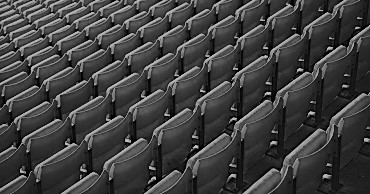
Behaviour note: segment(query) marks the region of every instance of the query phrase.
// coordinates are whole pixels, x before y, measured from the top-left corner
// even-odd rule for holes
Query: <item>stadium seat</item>
[[[39,19],[38,19],[32,23],[36,24],[36,28],[38,29],[47,24],[57,19],[58,19],[58,14],[51,13],[47,15]]]
[[[158,127],[154,130],[153,134],[158,137],[157,160],[157,166],[156,172],[157,178],[162,179],[162,175],[167,175],[172,171],[177,168],[184,162],[191,151],[193,146],[192,143],[192,136],[197,129],[199,125],[198,119],[200,111],[198,110],[193,111],[187,108],[186,108],[164,123]]]
[[[179,62],[180,56],[179,54],[175,55],[171,53],[168,53],[168,54],[158,59],[144,68],[147,72],[148,86],[148,93],[151,93],[159,89],[164,90],[166,90],[168,85],[171,81],[175,79],[175,72],[178,70],[179,66]]]
[[[353,51],[348,53],[345,46],[339,46],[314,65],[314,72],[321,68],[322,72],[323,85],[322,88],[323,94],[322,101],[322,107],[325,107],[331,102],[335,99],[340,92],[345,79],[344,74],[349,70],[350,64],[350,60],[353,55]]]
[[[17,134],[20,140],[24,137],[29,134],[52,121],[53,121],[56,115],[56,102],[54,101],[51,103],[45,101],[37,105],[26,112],[22,114],[15,118],[13,122],[17,125]]]
[[[262,56],[256,60],[236,73],[233,79],[240,83],[238,94],[239,94],[239,104],[237,108],[238,116],[239,119],[248,113],[253,109],[260,103],[264,96],[265,92],[265,84],[268,79],[273,71],[274,66],[273,65],[274,60],[273,57],[268,58],[267,56]]]
[[[199,139],[200,143],[199,147],[202,148],[217,137],[222,134],[222,133],[229,123],[230,119],[232,116],[231,108],[236,100],[237,89],[239,86],[236,82],[232,83],[224,81],[205,95],[196,101],[196,108],[201,108],[201,123],[199,135]]]
[[[153,42],[155,43],[150,42],[146,43],[132,51],[126,55],[124,60],[127,60],[128,64],[129,73],[141,73],[145,67],[153,62],[158,58],[160,54],[159,49],[159,41]]]
[[[106,90],[112,85],[123,79],[127,74],[128,76],[128,71],[127,69],[121,61],[116,61],[112,63],[101,69],[93,74],[92,77],[94,81],[94,94],[95,96],[99,95],[103,96],[106,94]]]
[[[266,22],[269,26],[271,22],[271,31],[270,46],[275,47],[289,37],[294,34],[293,28],[299,28],[297,27],[299,20],[299,6],[294,6],[288,5],[286,6],[269,17]],[[279,2],[286,1],[288,0],[277,0],[273,2]]]
[[[0,153],[0,169],[2,173],[1,172],[0,179],[0,185],[3,186],[19,176],[20,172],[21,169],[25,167],[26,163],[25,154],[25,145],[20,145],[18,148],[14,147],[10,147]]]
[[[89,13],[90,13],[90,9],[87,7],[83,6],[65,15],[66,21],[67,22],[70,24],[74,23],[76,20]]]
[[[369,45],[370,41],[369,37],[370,33],[370,27],[367,27],[360,32],[355,36],[352,37],[349,44],[350,49],[355,49],[355,57],[358,60],[354,61],[356,68],[353,73],[353,74],[350,75],[355,75],[356,79],[356,81],[359,80],[364,77],[366,73],[370,70],[370,67],[367,62],[368,61],[370,60],[369,56],[365,54],[367,50],[370,49]]]
[[[211,50],[210,44],[211,36],[209,33],[207,36],[203,34],[199,34],[199,35],[193,38],[181,45],[177,48],[177,52],[181,53],[181,65],[179,70],[181,75],[182,74],[187,71],[196,66],[201,67],[203,66],[203,63],[206,58],[206,54]]]
[[[18,49],[21,51],[21,55],[25,58],[26,58],[34,53],[43,49],[50,45],[49,42],[50,39],[47,37],[43,38],[40,38],[25,45]]]
[[[293,170],[292,166],[287,166],[284,171],[286,172],[279,171],[277,169],[273,168],[271,169],[265,174],[243,193],[244,194],[270,193],[283,194],[292,194],[293,192]]]
[[[219,1],[212,6],[216,8],[217,21],[220,21],[226,18],[226,17],[234,15],[236,10],[240,7],[241,7],[242,3],[240,0],[223,0]]]
[[[76,29],[80,31],[81,31],[86,27],[91,24],[99,20],[100,18],[99,13],[97,13],[91,12],[87,14],[74,21],[74,22],[72,23],[76,25]]]
[[[31,68],[37,64],[53,56],[58,54],[58,51],[55,45],[54,47],[51,46],[47,46],[47,47],[36,52],[26,58],[26,60],[30,63],[27,65],[31,66]]]
[[[267,5],[268,1],[266,0],[261,0],[263,1],[258,0],[254,0],[245,4],[239,8],[235,11],[235,16],[240,20],[241,24],[241,34],[245,34],[260,24],[261,18],[266,18],[267,14]]]
[[[135,6],[127,5],[120,9],[112,13],[111,13],[109,17],[111,18],[114,25],[118,25],[117,24],[124,26],[124,22],[128,19],[134,16],[137,12],[136,8]]]
[[[31,67],[31,72],[35,71],[36,73],[36,79],[38,79],[37,70],[39,68],[44,67],[42,66],[47,66],[54,63],[60,59],[60,56],[56,54],[55,54],[51,56],[42,61],[41,61],[36,64],[32,66]]]
[[[195,11],[193,2],[192,0],[190,4],[186,2],[182,4],[179,5],[173,9],[165,14],[169,16],[170,28],[171,29],[179,25],[185,25],[185,22],[195,14]]]
[[[152,20],[150,12],[143,11],[127,19],[124,23],[125,27],[126,25],[126,31],[127,29],[128,33],[136,33],[137,30],[144,25],[151,21],[153,21]],[[120,23],[115,23],[114,21],[114,24],[118,24]]]
[[[96,0],[88,4],[88,8],[89,6],[92,12],[96,12],[101,8],[107,5],[113,1],[111,0]]]
[[[268,12],[270,15],[270,16],[274,14],[280,10],[283,9],[286,4],[289,3],[290,0],[276,0],[274,1],[268,1],[268,10],[269,8]]]
[[[138,12],[146,11],[148,12],[150,7],[154,5],[160,1],[161,0],[136,0],[133,5],[137,7],[135,8],[139,11]]]
[[[89,39],[94,40],[98,35],[106,30],[107,30],[112,27],[111,21],[108,19],[103,18],[91,24],[86,27],[85,26],[86,34],[86,35]]]
[[[239,30],[240,27],[238,19],[233,16],[229,16],[215,24],[208,29],[208,33],[212,33],[212,43],[211,47],[213,48],[213,52],[217,52],[223,48],[228,45],[235,45],[240,29]]]
[[[63,27],[56,30],[48,35],[49,38],[52,45],[54,45],[60,40],[61,40],[66,37],[72,34],[76,31],[76,27],[73,23],[72,25],[67,25]]]
[[[296,4],[300,4],[299,7],[301,13],[300,14],[300,23],[301,29],[298,30],[302,31],[303,29],[303,28],[312,22],[321,15],[323,14],[321,12],[320,14],[319,8],[324,9],[325,4],[326,4],[325,0],[309,1],[311,0],[299,0],[295,1]]]
[[[61,53],[63,56],[69,50],[81,44],[86,41],[86,33],[77,31],[59,40],[56,44],[58,45],[58,49]]]
[[[54,99],[57,95],[76,84],[76,83],[80,81],[79,68],[80,67],[76,67],[74,68],[68,67],[51,76],[44,81],[44,83],[46,86],[46,91],[48,95],[49,99]]]
[[[57,11],[56,16],[57,14],[60,18],[64,18],[67,14],[72,12],[82,7],[82,2],[74,2],[70,3],[70,4],[63,7]]]
[[[39,83],[42,83],[47,79],[57,73],[63,70],[69,66],[68,59],[68,55],[64,54],[63,56],[56,61],[47,65],[43,66],[38,66],[40,67],[35,68],[36,74],[36,79],[38,79]]]
[[[0,145],[0,152],[4,151],[5,150],[13,145],[15,145],[18,140],[16,136],[17,126],[13,123],[9,124],[1,124],[0,127],[1,132],[0,135],[0,139],[2,143]],[[3,111],[4,107],[1,108],[3,109],[0,109],[1,118],[3,122],[3,120],[5,116],[1,113]],[[10,123],[10,122],[11,121],[7,122]],[[4,106],[6,106],[5,104]]]
[[[127,77],[118,82],[107,89],[107,93],[111,94],[112,98],[112,116],[120,115],[125,116],[127,113],[130,107],[141,100],[141,94],[145,91],[147,87],[146,82],[146,71],[143,71],[141,75],[140,75],[136,73],[131,74]]]
[[[103,169],[109,171],[109,179],[110,193],[142,193],[150,178],[149,166],[154,157],[153,152],[154,147],[157,143],[156,141],[156,137],[153,137],[150,142],[142,138],[139,139],[116,155],[110,159],[105,162]]]
[[[144,194],[159,193],[173,194],[180,193],[185,194],[193,192],[192,191],[192,172],[190,167],[188,167],[183,171],[185,172],[181,173],[176,170],[174,171],[159,182]]]
[[[268,26],[264,27],[263,25],[259,25],[242,36],[237,40],[238,47],[241,49],[240,54],[241,60],[241,64],[239,68],[240,69],[247,66],[261,56],[267,53],[264,49],[264,46],[268,43],[269,39],[269,33],[271,26]]]
[[[182,26],[180,25],[173,28],[167,32],[164,33],[157,39],[161,42],[160,43],[161,56],[164,56],[169,53],[175,53],[177,48],[181,45],[187,40],[188,36],[188,34],[186,26]]]
[[[8,100],[18,94],[22,92],[31,87],[36,85],[35,73],[34,72],[30,74],[26,77],[26,78],[18,82],[3,86],[2,94],[2,98],[6,100]]]
[[[105,123],[108,112],[110,96],[103,97],[99,96],[81,106],[70,113],[69,116],[71,118],[72,136],[72,141],[79,143],[83,140],[86,135],[97,128]]]
[[[333,11],[334,12],[339,12],[339,22],[338,33],[335,38],[338,40],[335,40],[336,45],[342,44],[346,44],[347,41],[353,36],[355,32],[355,28],[358,24],[357,18],[362,16],[363,5],[363,1],[361,0],[344,0],[334,6]]]
[[[243,170],[245,171],[251,168],[256,164],[263,158],[270,147],[271,139],[271,133],[279,123],[283,104],[282,99],[278,98],[274,103],[268,100],[263,101],[262,103],[252,110],[247,114],[236,122],[234,126],[234,130],[240,131],[241,135],[242,144],[244,147],[240,149],[243,153],[244,159]]]
[[[129,115],[125,117],[119,115],[108,122],[99,127],[85,136],[85,141],[88,142],[88,152],[90,160],[88,166],[89,166],[89,170],[100,173],[102,172],[104,163],[106,161],[124,149],[125,145],[125,139],[129,132],[130,123],[131,119]]]
[[[64,194],[80,194],[85,193],[83,194],[92,193],[107,193],[109,192],[108,183],[108,172],[106,171],[102,171],[104,172],[99,175],[94,172],[91,173],[61,193]]]
[[[202,70],[198,67],[194,67],[183,74],[168,84],[168,88],[172,91],[170,111],[170,114],[173,116],[181,111],[186,108],[194,109],[195,103],[201,96],[201,89],[205,83],[206,72],[207,70],[206,66],[203,66]]]
[[[296,184],[295,188],[297,193],[314,193],[322,181],[322,177],[324,173],[327,161],[332,150],[330,149],[333,141],[333,135],[334,131],[332,130],[325,131],[321,129],[318,129],[314,132],[298,146],[291,152],[286,156],[283,162],[282,172],[289,166],[293,166],[293,176],[295,180]]]
[[[38,105],[47,99],[46,96],[45,90],[45,86],[43,84],[41,87],[33,86],[11,98],[7,101],[7,105],[9,106],[9,111],[13,119],[24,113],[29,110]]]
[[[169,21],[168,17],[163,18],[159,17],[139,28],[138,30],[140,33],[141,38],[143,42],[144,43],[151,42],[155,42],[158,37],[167,31],[168,31],[169,27]]]
[[[108,18],[110,14],[114,13],[115,12],[124,7],[124,1],[122,0],[120,1],[113,1],[110,3],[100,8],[98,11],[99,12],[101,17],[103,17]]]
[[[60,28],[65,27],[63,26],[67,25],[67,18],[62,18],[64,19],[57,19],[45,25],[40,28],[42,30],[42,34],[44,35],[47,35],[55,31]]]
[[[229,166],[235,156],[238,143],[240,140],[240,132],[235,130],[231,136],[224,133],[219,136],[196,154],[189,159],[186,165],[191,168],[193,173],[193,193],[218,193],[222,189],[226,182],[229,176]]]
[[[39,9],[36,11],[27,15],[27,20],[28,18],[29,23],[33,23],[37,20],[43,17],[48,15],[48,14],[52,13],[51,10],[53,8],[49,7],[46,7],[48,8],[43,8]]]
[[[216,23],[216,10],[214,7],[212,10],[206,9],[193,16],[186,21],[186,25],[188,29],[190,38],[194,38],[195,37],[199,34],[201,33],[203,34],[207,34],[207,31],[209,27]]]
[[[8,60],[2,61],[0,61],[0,63],[3,62],[11,62],[10,64],[0,70],[0,80],[3,81],[21,72],[29,72],[28,61],[21,62],[18,60],[13,58],[9,59],[8,57]],[[20,57],[20,53],[18,49],[17,53],[14,54]],[[15,62],[12,62],[13,61]]]
[[[110,47],[112,51],[113,56],[113,60],[120,60],[122,61],[126,55],[138,47],[141,46],[141,41],[139,32],[134,34],[132,33],[130,34],[129,34],[117,41],[111,44]]]
[[[167,110],[169,105],[169,100],[170,92],[168,89],[165,93],[163,90],[157,90],[140,101],[131,106],[128,111],[132,115],[131,140],[135,141],[136,139],[143,138],[147,140],[150,139],[155,128],[161,125],[165,120],[165,114]]]
[[[370,96],[363,93],[356,98],[332,117],[330,121],[330,125],[336,125],[338,128],[338,139],[341,143],[336,143],[335,149],[339,151],[340,162],[338,167],[342,169],[351,162],[352,159],[356,157],[357,154],[360,150],[364,142],[365,132],[368,125],[368,116],[370,112]]]
[[[95,52],[91,54],[87,57],[79,61],[76,65],[80,67],[80,72],[82,75],[82,79],[87,80],[96,72],[100,70],[105,67],[112,62],[112,57],[110,49],[105,50],[100,49],[100,50]]]
[[[305,64],[305,70],[312,72],[315,63],[317,62],[324,56],[328,46],[331,46],[331,42],[329,38],[334,36],[337,26],[337,22],[340,14],[335,13],[333,15],[326,13],[321,16],[312,22],[304,28],[304,33],[308,34],[309,39],[308,40],[308,46],[307,51],[304,58]]]
[[[99,41],[99,45],[105,50],[113,43],[117,41],[127,35],[125,30],[125,26],[122,26],[118,24],[106,30],[98,35],[97,38]]]
[[[156,18],[160,17],[163,18],[165,17],[167,12],[168,12],[178,6],[176,0],[163,0],[151,6],[149,10],[150,10],[152,17]]]
[[[36,166],[34,170],[37,180],[38,187],[42,193],[60,193],[76,182],[80,179],[80,167],[84,164],[86,164],[86,157],[87,147],[86,142],[82,142],[80,145],[72,144],[45,160]]]
[[[58,104],[58,111],[60,118],[65,119],[69,114],[71,112],[77,108],[81,106],[90,100],[91,96],[93,96],[93,80],[91,79],[87,81],[84,80],[74,85],[57,95],[55,98]]]
[[[209,91],[216,87],[224,81],[231,81],[231,80],[235,73],[234,71],[234,67],[237,66],[238,58],[238,50],[235,46],[227,45],[204,61],[204,66],[207,66],[206,91]]]
[[[276,96],[282,98],[284,105],[285,117],[283,122],[285,127],[284,131],[278,130],[284,133],[284,139],[285,139],[296,131],[303,123],[305,121],[310,110],[310,102],[315,99],[318,88],[319,90],[318,83],[321,75],[317,72],[311,73],[306,72],[301,75],[292,81],[287,85],[277,92]],[[283,143],[282,141],[278,143]]]
[[[89,40],[69,50],[67,53],[69,56],[69,60],[71,64],[72,67],[75,67],[78,63],[81,60],[85,58],[99,50],[98,40],[96,40],[93,42],[90,40]]]
[[[37,39],[42,37],[42,31],[40,30],[32,30],[14,39],[13,40],[14,44],[15,42],[15,47],[19,48]]]
[[[26,193],[33,194],[37,194],[36,178],[33,172],[30,172],[28,177],[24,175],[22,175],[16,178],[1,188],[0,187],[0,192],[5,193],[9,193],[28,194]]]
[[[28,74],[25,72],[23,71],[19,73],[1,82],[0,83],[0,91],[2,91],[4,86],[7,85],[13,84],[18,82],[21,81],[27,77],[28,77]],[[3,102],[0,103],[1,104],[3,104]]]
[[[26,150],[27,162],[27,170],[33,170],[36,166],[36,165],[40,163],[61,150],[65,147],[65,143],[69,135],[70,120],[66,119],[63,123],[60,119],[57,119],[43,126],[24,137],[23,138],[21,143],[27,146]]]
[[[275,55],[277,69],[278,69],[274,76],[278,77],[277,78],[277,89],[279,90],[290,82],[295,76],[298,69],[300,65],[300,60],[303,55],[306,48],[307,38],[309,37],[305,36],[301,37],[299,34],[295,34],[285,40],[274,48],[273,47],[272,51],[269,53]]]

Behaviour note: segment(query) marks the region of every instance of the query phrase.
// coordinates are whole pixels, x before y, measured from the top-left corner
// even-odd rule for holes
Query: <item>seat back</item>
[[[234,129],[241,132],[241,137],[244,142],[244,146],[243,150],[244,154],[244,169],[249,169],[254,165],[263,157],[270,147],[271,138],[270,138],[272,130],[275,128],[280,120],[280,116],[282,111],[282,106],[283,104],[282,99],[278,99],[274,102],[268,101],[267,100],[263,102],[238,121],[234,124]]]
[[[297,147],[289,154],[285,158],[283,163],[283,167],[282,172],[289,165],[293,166],[293,177],[297,179],[296,184],[296,193],[308,193],[315,192],[318,187],[322,181],[322,175],[323,175],[331,148],[331,144],[333,135],[333,130],[328,130],[326,133],[323,129],[318,129],[313,133]]]
[[[273,71],[273,63],[275,60],[273,55],[269,58],[266,56],[262,56],[235,74],[233,80],[239,80],[240,85],[239,92],[239,100],[240,104],[238,107],[238,117],[240,118],[245,115],[251,110],[258,105],[264,96],[265,90],[265,84],[268,79]]]
[[[124,159],[114,162],[109,170],[110,184],[114,184],[111,187],[111,192],[118,193],[131,193],[142,192],[146,186],[148,181],[150,177],[149,168],[148,168],[153,158],[153,151],[154,147],[157,142],[154,135],[150,142],[146,143],[146,146],[142,148],[139,152],[134,155],[130,155],[128,152],[124,158]],[[147,140],[139,139],[138,141],[142,140],[145,141]]]
[[[172,92],[171,107],[170,106],[171,112],[171,116],[176,114],[185,108],[194,109],[196,100],[199,99],[201,94],[200,91],[202,87],[205,83],[206,71],[206,66],[203,66],[202,70],[198,67],[194,67],[183,74],[168,84],[168,88],[170,88]]]
[[[241,49],[241,67],[240,69],[247,66],[254,61],[264,54],[264,47],[268,41],[269,39],[269,32],[271,28],[271,25],[267,25],[266,27],[262,25],[259,25],[242,36],[237,40],[238,47]]]
[[[19,176],[20,169],[24,167],[26,163],[25,156],[25,146],[21,144],[18,148],[12,147],[9,148],[0,153],[0,171],[2,172],[0,175],[0,185],[3,186]]]
[[[89,101],[92,95],[93,86],[93,82],[91,78],[88,82],[84,80],[80,82],[59,94],[54,98],[56,99],[58,106],[58,110],[61,117],[63,119],[67,117],[69,113]]]
[[[234,47],[230,45],[228,45],[204,61],[204,66],[207,66],[208,73],[207,75],[207,79],[206,90],[209,91],[214,88],[220,84],[224,81],[231,81],[231,80],[234,75],[234,67],[237,66],[238,52],[238,51],[237,47]]]
[[[290,135],[296,131],[303,123],[305,121],[310,110],[310,103],[314,98],[317,91],[318,82],[320,78],[318,72],[312,73],[305,72],[300,76],[295,79],[283,88],[277,92],[277,97],[281,97],[284,102],[284,107],[286,108],[285,117],[285,122],[284,137],[285,139]]]
[[[129,53],[141,45],[140,33],[134,33],[136,34],[130,33],[132,34],[129,34],[119,40],[115,42],[110,45],[112,52],[113,56],[113,60],[119,60],[123,61],[124,57]]]
[[[108,88],[107,92],[111,93],[112,97],[112,105],[113,115],[122,115],[122,116],[126,115],[130,107],[141,100],[141,95],[146,89],[146,71],[142,71],[141,75],[134,73],[113,85]]]
[[[109,103],[110,99],[110,95],[105,97],[99,96],[94,99],[78,108],[69,114],[70,119],[71,117],[72,134],[72,138],[75,142],[79,143],[84,140],[85,135],[89,133],[100,126],[105,123],[108,112]]]
[[[195,184],[194,189],[195,187],[197,193],[215,193],[219,192],[226,182],[229,175],[229,165],[235,155],[235,152],[237,148],[238,141],[240,141],[240,135],[239,131],[234,131],[231,137],[225,134],[221,135],[211,143],[205,147],[188,161],[187,166],[192,167],[193,177],[193,185]]]
[[[276,55],[276,60],[278,68],[277,77],[277,89],[280,89],[290,82],[295,76],[298,68],[300,64],[299,60],[303,55],[305,51],[308,36],[305,35],[301,37],[297,34],[294,34],[276,47],[270,51]]]
[[[86,142],[82,142],[79,146],[75,144],[71,144],[67,147],[42,162],[35,167],[35,173],[39,187],[43,193],[61,193],[71,185],[78,181],[80,177],[80,167],[84,164],[86,164],[86,158],[87,146]]]
[[[168,108],[169,103],[170,89],[165,92],[161,90],[157,90],[157,91],[148,96],[134,105],[130,107],[129,112],[132,113],[132,122],[133,122],[131,138],[135,139],[136,138],[143,138],[147,140],[150,139],[155,128],[161,125],[165,121],[165,117],[164,115]]]
[[[60,119],[56,119],[33,132],[26,136],[22,139],[22,143],[26,146],[28,165],[28,169],[33,170],[36,166],[36,165],[48,158],[61,150],[65,147],[65,142],[69,136],[70,128],[69,130],[70,120],[66,119],[63,123]]]
[[[204,96],[197,100],[196,105],[197,109],[199,107],[201,108],[202,122],[201,129],[203,132],[204,136],[199,138],[201,142],[200,147],[204,146],[217,137],[222,134],[223,131],[229,123],[230,118],[232,115],[231,108],[234,103],[236,99],[237,90],[238,84],[225,81],[215,88],[209,92]]]
[[[340,159],[340,169],[344,168],[357,154],[360,150],[363,144],[365,135],[366,128],[369,122],[368,116],[370,112],[370,96],[362,93],[356,98],[331,118],[330,124],[338,125],[338,135],[341,139],[341,145],[340,152],[341,150]]]
[[[321,68],[324,81],[323,86],[323,107],[326,107],[329,103],[333,101],[340,92],[342,88],[342,84],[344,83],[344,74],[349,70],[350,64],[350,60],[353,54],[353,49],[349,54],[344,46],[339,46],[333,51],[327,55],[314,65],[314,71],[317,71],[318,68]]]
[[[328,37],[334,37],[335,29],[336,31],[339,18],[339,15],[336,11],[332,14],[326,13],[321,16],[304,28],[304,33],[309,34],[309,51],[306,55],[305,59],[307,65],[309,69],[308,70],[312,71],[314,64],[320,60],[325,53],[328,46],[332,45]]]
[[[89,166],[92,171],[100,173],[102,171],[103,167],[105,161],[112,157],[120,151],[124,149],[125,138],[129,133],[129,129],[130,115],[124,117],[119,115],[103,125],[91,132],[85,136],[85,141],[88,142],[88,148],[90,161],[89,162]]]
[[[158,155],[159,161],[158,161],[161,165],[161,171],[160,175],[169,173],[181,165],[181,163],[185,161],[192,148],[192,136],[199,126],[198,117],[199,119],[199,110],[196,109],[194,112],[187,108],[182,111],[158,127],[154,130],[153,134],[158,137]]]
[[[180,59],[180,54],[178,53],[175,55],[171,53],[168,53],[168,54],[158,59],[146,67],[148,74],[148,92],[150,93],[159,89],[165,90],[170,82],[175,79],[175,72],[179,69],[180,63],[179,65]]]
[[[4,186],[0,188],[0,192],[5,193],[11,193],[28,194],[26,193],[33,194],[37,194],[36,180],[35,176],[33,172],[30,172],[28,177],[22,175],[13,180]]]
[[[357,18],[362,16],[363,8],[363,1],[361,0],[356,0],[358,1],[352,0],[346,0],[341,2],[334,6],[333,11],[333,12],[337,12],[338,11],[340,15],[340,24],[338,42],[340,44],[344,43],[344,42],[349,40],[354,34],[356,25],[357,25]]]

